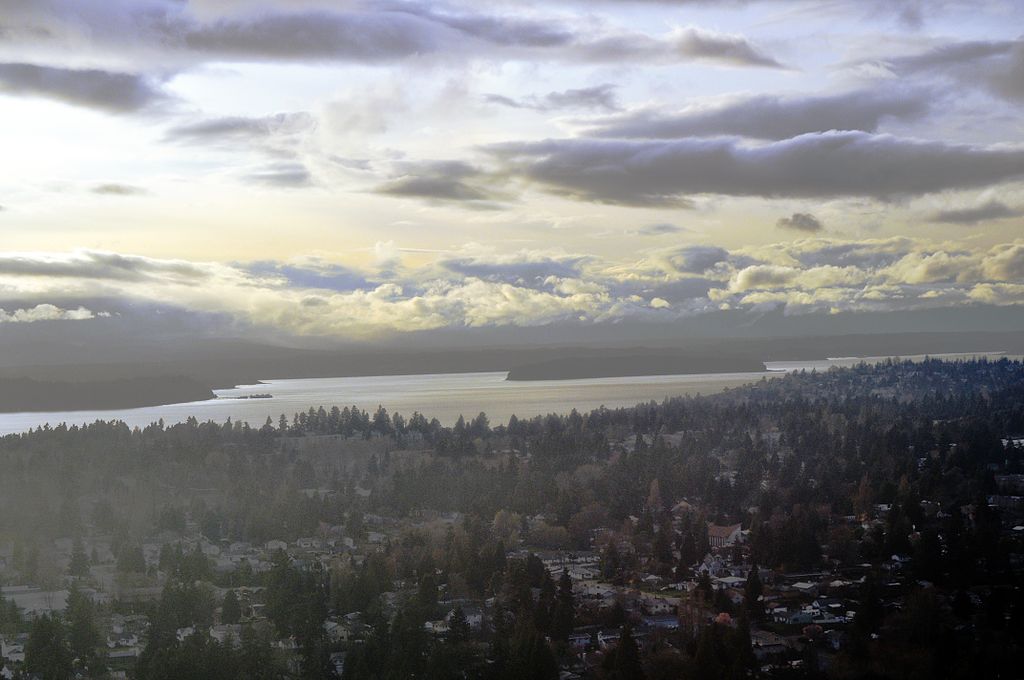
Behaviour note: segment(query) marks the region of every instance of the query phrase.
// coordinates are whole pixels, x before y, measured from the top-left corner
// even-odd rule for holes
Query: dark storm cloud
[[[479,169],[468,163],[460,161],[426,161],[402,164],[398,169],[400,174],[376,188],[375,193],[392,196],[423,199],[433,202],[445,202],[460,203],[473,208],[486,208],[493,207],[495,201],[503,200],[504,196],[484,184],[485,174]]]
[[[117,183],[102,183],[91,188],[92,193],[101,195],[120,196],[136,196],[148,193],[144,188],[132,185]]]
[[[635,138],[677,138],[695,136],[734,135],[762,139],[785,139],[805,133],[838,130],[876,131],[881,121],[887,118],[910,120],[923,116],[931,105],[932,93],[923,90],[898,92],[863,90],[835,95],[788,97],[773,95],[753,96],[712,106],[695,108],[675,113],[640,111],[607,118],[591,130],[590,134],[602,137]]]
[[[257,141],[280,135],[295,134],[315,127],[315,119],[307,112],[293,112],[261,117],[244,117],[238,116],[215,118],[182,125],[172,128],[166,133],[165,138],[170,141],[190,143],[207,143],[213,141]]]
[[[823,224],[814,215],[807,213],[794,213],[789,217],[780,218],[775,225],[781,228],[807,232],[817,232],[823,230]]]
[[[155,81],[147,76],[93,69],[80,70],[21,63],[2,63],[0,67],[0,93],[41,97],[71,105],[90,108],[109,113],[126,113],[140,111],[168,98]]]
[[[1024,211],[1013,209],[1001,202],[994,200],[979,206],[970,208],[944,210],[936,213],[929,219],[934,222],[969,225],[988,220],[1024,216]]]
[[[562,139],[494,145],[487,148],[505,167],[506,171],[533,182],[549,192],[581,200],[644,206],[678,205],[686,195],[706,193],[739,196],[827,198],[859,196],[887,199],[924,194],[947,189],[982,187],[1024,176],[1024,149],[946,144],[849,131],[812,134],[756,146],[734,139],[632,140]]]
[[[557,92],[551,92],[542,96],[534,96],[521,99],[515,99],[505,96],[494,94],[485,95],[485,101],[513,108],[546,111],[565,109],[603,109],[607,111],[619,110],[619,106],[615,94],[615,86],[610,84],[604,84],[594,87],[573,89]]]

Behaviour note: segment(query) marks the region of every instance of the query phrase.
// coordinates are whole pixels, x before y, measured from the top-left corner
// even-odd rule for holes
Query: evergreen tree
[[[44,613],[33,622],[25,649],[25,670],[43,680],[65,680],[71,677],[73,671],[72,658],[63,627],[59,620]]]
[[[228,590],[222,602],[221,621],[226,624],[235,624],[239,623],[241,615],[240,605],[234,590]]]
[[[452,612],[448,624],[448,632],[446,636],[446,641],[452,644],[460,644],[468,641],[470,637],[471,631],[470,626],[461,605],[457,605]]]
[[[101,638],[95,623],[94,606],[90,599],[74,586],[69,594],[66,612],[69,646],[72,657],[76,660],[78,668],[84,669],[91,675],[96,675],[104,670],[105,665],[98,651],[101,643]]]
[[[68,570],[69,575],[79,577],[86,577],[89,573],[89,559],[80,538],[76,537],[73,546],[71,559]]]
[[[610,680],[644,680],[645,676],[641,662],[639,648],[632,634],[632,627],[627,623],[622,630],[619,642],[611,654],[610,667],[608,675]]]
[[[552,639],[561,642],[565,642],[575,626],[575,601],[572,589],[572,581],[567,571],[563,570],[559,583],[554,613],[552,618],[551,633]]]
[[[748,573],[744,591],[744,603],[748,612],[758,621],[763,617],[764,607],[761,598],[763,594],[763,587],[760,579],[758,566],[755,561]]]
[[[531,626],[527,625],[521,625],[513,643],[510,656],[509,673],[505,676],[510,679],[529,678],[533,680],[556,680],[559,674],[557,661],[549,646],[542,635]]]

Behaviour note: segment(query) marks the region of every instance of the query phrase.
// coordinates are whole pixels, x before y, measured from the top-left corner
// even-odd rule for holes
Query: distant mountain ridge
[[[210,387],[197,380],[181,376],[156,376],[104,381],[74,382],[46,382],[25,378],[0,378],[0,412],[68,411],[85,410],[99,410],[133,408],[204,400],[216,397]]]
[[[713,357],[709,356],[688,356],[676,354],[656,353],[633,355],[603,353],[596,356],[579,356],[556,359],[515,367],[508,372],[507,380],[518,381],[555,380],[636,376],[677,375],[712,373],[755,372],[766,370],[763,362],[750,357],[732,356]]]
[[[1000,332],[910,333],[802,337],[732,338],[684,338],[654,346],[639,344],[486,345],[470,348],[374,348],[301,349],[245,342],[198,342],[191,346],[184,340],[172,355],[154,349],[128,354],[130,360],[88,363],[0,366],[0,412],[131,408],[209,399],[215,396],[211,390],[255,383],[259,380],[478,372],[507,372],[509,380],[539,380],[763,371],[765,361],[813,360],[839,356],[877,357],[924,354],[1003,351],[1012,354],[1024,354],[1024,331]]]

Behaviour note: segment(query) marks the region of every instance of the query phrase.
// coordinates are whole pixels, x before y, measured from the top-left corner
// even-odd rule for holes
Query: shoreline
[[[272,400],[276,395],[265,396],[275,380],[326,380],[350,378],[386,378],[464,375],[481,371],[432,372],[351,376],[347,375],[246,380],[231,387],[207,387],[198,381],[180,376],[169,376],[106,381],[66,382],[45,382],[26,379],[0,379],[0,391],[7,387],[7,401],[0,399],[0,416],[23,414],[110,412],[232,401],[239,402]],[[911,360],[934,358],[950,361],[978,358],[1019,360],[1021,356],[1005,350],[978,352],[949,352],[837,357],[783,361],[752,361],[729,356],[713,360],[680,359],[677,355],[618,356],[613,358],[594,356],[534,363],[505,371],[497,370],[486,373],[505,374],[502,383],[568,383],[572,381],[641,378],[684,379],[696,376],[718,376],[726,380],[738,374],[758,374],[770,378],[795,370],[825,370],[828,366],[796,366],[802,364],[855,365],[862,362],[875,363],[888,359]],[[46,404],[38,396],[16,404],[26,385],[45,392]],[[240,390],[247,388],[268,390],[258,397],[247,395],[218,395],[219,391]]]

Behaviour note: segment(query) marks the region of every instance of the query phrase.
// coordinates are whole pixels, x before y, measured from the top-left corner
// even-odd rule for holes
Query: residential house
[[[712,548],[720,548],[732,546],[741,540],[741,524],[725,525],[720,525],[708,523],[708,533],[709,543]]]

